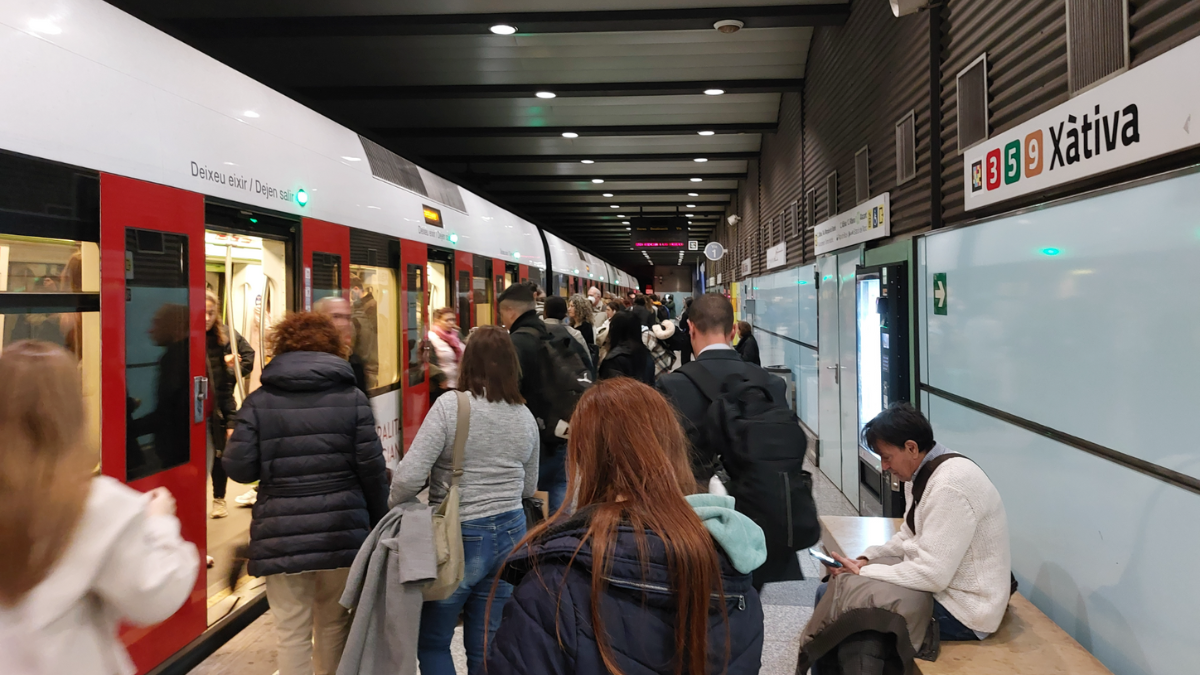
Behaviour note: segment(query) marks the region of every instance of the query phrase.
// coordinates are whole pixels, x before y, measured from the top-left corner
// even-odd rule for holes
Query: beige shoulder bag
[[[432,516],[434,543],[437,560],[437,577],[423,591],[423,596],[426,601],[444,600],[455,592],[464,579],[465,566],[459,509],[460,502],[459,483],[463,470],[464,452],[470,425],[470,401],[467,393],[456,390],[457,404],[457,420],[452,459],[452,476],[447,494]]]

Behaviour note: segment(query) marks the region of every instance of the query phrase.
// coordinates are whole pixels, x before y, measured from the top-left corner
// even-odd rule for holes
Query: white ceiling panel
[[[667,9],[679,9],[709,7],[748,7],[817,4],[844,4],[849,0],[591,0],[586,3],[566,3],[561,0],[405,0],[401,3],[394,0],[172,0],[163,4],[161,15],[178,18],[187,17],[201,17],[330,16],[415,14],[465,14],[511,12],[544,12]]]

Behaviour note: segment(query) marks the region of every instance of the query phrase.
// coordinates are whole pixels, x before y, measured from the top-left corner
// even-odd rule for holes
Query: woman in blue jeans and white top
[[[518,360],[506,330],[489,325],[477,329],[468,342],[459,367],[457,390],[469,393],[471,413],[460,481],[460,516],[465,558],[465,577],[457,591],[446,600],[426,602],[422,609],[418,653],[422,675],[455,675],[450,649],[451,640],[461,613],[464,621],[464,640],[470,674],[482,672],[485,630],[494,635],[512,587],[502,581],[488,617],[486,604],[501,563],[526,533],[522,498],[534,496],[538,479],[539,429],[519,392]],[[395,473],[390,492],[389,507],[412,498],[422,490],[429,476],[431,507],[445,499],[452,472],[452,454],[457,423],[457,399],[453,396],[438,397]]]

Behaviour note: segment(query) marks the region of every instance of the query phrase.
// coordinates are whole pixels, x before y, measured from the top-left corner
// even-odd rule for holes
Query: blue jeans
[[[468,672],[472,675],[483,672],[485,630],[490,641],[499,626],[504,605],[511,596],[513,588],[506,582],[499,582],[489,615],[487,611],[487,602],[493,586],[493,581],[503,562],[525,534],[525,516],[523,510],[515,510],[503,514],[461,522],[465,562],[464,581],[447,600],[424,602],[421,614],[418,653],[421,675],[456,675],[450,648],[453,635],[461,613],[464,625],[464,644],[468,662]]]
[[[566,458],[566,444],[564,443],[554,448],[551,454],[542,457],[539,466],[538,489],[548,493],[548,505],[550,514],[555,513],[565,500],[567,483],[565,462]]]
[[[945,607],[935,600],[933,610],[933,617],[937,620],[939,627],[940,641],[966,641],[979,640],[973,631],[964,625],[949,612]],[[828,582],[819,585],[816,591],[814,606],[820,603],[828,588]],[[810,671],[811,675],[819,675],[816,664],[813,664]]]

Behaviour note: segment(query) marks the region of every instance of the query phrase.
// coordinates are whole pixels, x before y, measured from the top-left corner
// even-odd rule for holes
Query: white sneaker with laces
[[[214,499],[212,508],[211,519],[218,519],[228,517],[228,512],[225,499]]]
[[[243,506],[251,506],[255,504],[257,499],[257,491],[255,488],[251,488],[250,490],[235,498],[235,502]]]

